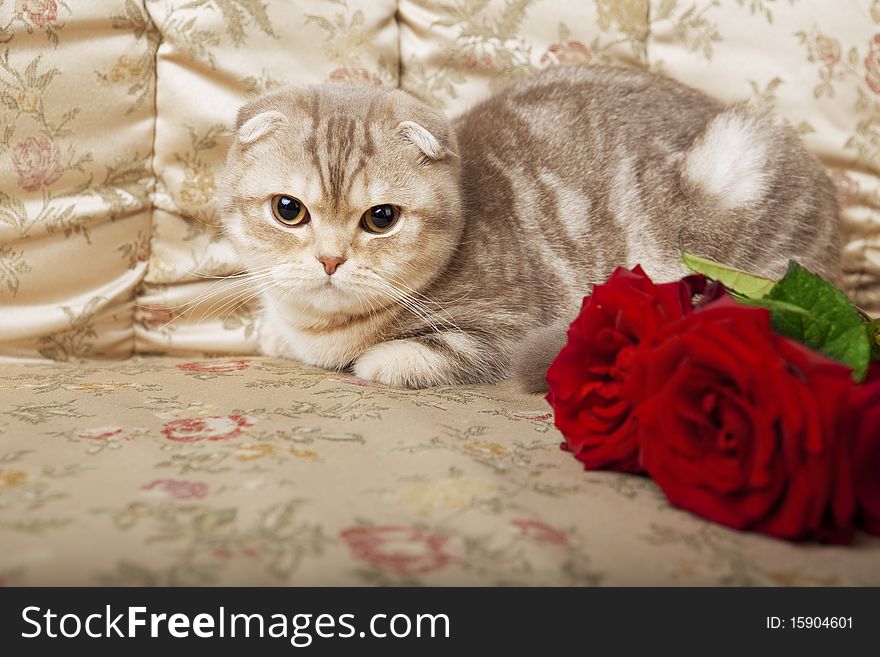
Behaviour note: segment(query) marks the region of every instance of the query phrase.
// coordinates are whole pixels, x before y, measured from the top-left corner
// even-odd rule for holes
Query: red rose
[[[861,417],[853,456],[854,472],[859,517],[862,525],[870,533],[880,535],[880,362],[875,362],[872,367],[864,384],[858,387],[855,397],[855,413]]]
[[[406,576],[422,574],[441,569],[456,560],[443,549],[448,539],[446,535],[426,532],[416,528],[389,526],[381,527],[362,527],[346,529],[340,533],[340,537],[345,541],[355,557],[366,562],[373,567]]]
[[[849,543],[853,534],[854,498],[850,453],[854,414],[848,411],[848,401],[855,387],[849,369],[796,342],[772,332],[767,310],[739,304],[724,296],[665,329],[636,352],[623,394],[630,404],[638,406],[635,417],[643,467],[664,492],[671,503],[709,519],[739,529],[750,529],[787,539],[815,539]]]
[[[12,163],[18,177],[17,183],[22,190],[29,192],[37,191],[42,186],[48,186],[57,181],[64,174],[59,147],[44,137],[29,137],[17,144],[12,153]]]
[[[703,289],[705,282],[702,277],[689,277],[674,283],[654,284],[639,266],[630,271],[619,267],[604,284],[596,285],[591,295],[584,299],[580,314],[570,326],[567,343],[547,371],[548,401],[555,411],[555,424],[566,438],[566,447],[589,469],[613,469],[621,471],[641,472],[633,427],[629,421],[631,406],[621,396],[621,387],[626,377],[634,349],[642,341],[651,337],[664,326],[692,312],[692,296]]]
[[[242,435],[244,429],[253,425],[249,418],[241,415],[234,414],[226,416],[216,416],[201,418],[186,418],[169,421],[163,426],[162,433],[170,440],[178,442],[196,442],[204,440],[214,441],[237,438]]]

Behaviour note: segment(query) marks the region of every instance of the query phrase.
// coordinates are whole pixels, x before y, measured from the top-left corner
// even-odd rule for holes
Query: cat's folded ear
[[[272,110],[260,112],[254,115],[250,112],[245,111],[249,109],[246,105],[239,114],[236,126],[238,140],[243,145],[250,145],[284,127],[287,123],[287,116],[278,111]]]
[[[413,121],[406,120],[399,123],[397,127],[397,133],[402,137],[416,146],[431,161],[441,160],[449,156],[457,157],[444,142],[448,141],[448,130],[435,130],[439,133],[437,136],[421,124]]]

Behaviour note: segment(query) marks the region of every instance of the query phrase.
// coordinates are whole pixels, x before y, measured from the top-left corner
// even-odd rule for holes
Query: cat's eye
[[[399,208],[388,204],[381,204],[373,207],[363,214],[361,220],[361,226],[370,233],[379,234],[388,232],[398,221],[400,214]]]
[[[294,226],[303,224],[308,222],[310,218],[309,212],[303,203],[296,198],[286,195],[275,195],[271,200],[271,207],[273,215],[277,221],[287,226]]]

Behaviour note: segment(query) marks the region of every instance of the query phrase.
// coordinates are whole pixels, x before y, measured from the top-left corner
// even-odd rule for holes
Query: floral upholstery
[[[604,585],[665,584],[750,585],[880,585],[880,541],[860,533],[853,547],[798,545],[726,529],[669,507],[648,478],[584,470],[563,450],[544,401],[518,392],[513,384],[411,391],[389,390],[354,378],[262,358],[187,361],[149,358],[102,365],[26,364],[5,366],[0,377],[0,579],[7,584],[160,585],[181,584],[340,584]]]
[[[134,330],[132,318],[135,290],[145,276],[151,235],[150,199],[153,182],[150,164],[155,121],[152,107],[153,53],[142,29],[118,29],[128,19],[124,2],[57,2],[53,0],[3,0],[0,4],[0,324],[0,354],[67,359],[86,356],[116,358],[132,355]]]
[[[240,267],[219,229],[213,197],[236,109],[248,97],[282,85],[335,79],[402,87],[453,115],[528,70],[571,62],[597,62],[656,69],[726,100],[753,97],[774,103],[830,169],[844,206],[846,289],[859,306],[880,316],[880,0],[841,4],[804,0],[304,0],[295,3],[254,0],[0,0],[0,547],[0,581],[11,584],[341,584],[345,583],[592,584],[879,584],[878,542],[861,535],[853,549],[789,544],[722,529],[670,508],[649,480],[607,473],[585,473],[562,451],[543,399],[520,394],[512,384],[402,392],[253,355],[258,322],[250,294],[223,278]],[[46,358],[69,363],[24,362],[23,358]]]

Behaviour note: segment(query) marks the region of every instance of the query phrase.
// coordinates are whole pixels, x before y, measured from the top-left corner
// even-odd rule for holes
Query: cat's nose
[[[316,257],[322,264],[327,275],[333,275],[339,266],[345,262],[345,259],[338,257]]]

